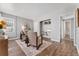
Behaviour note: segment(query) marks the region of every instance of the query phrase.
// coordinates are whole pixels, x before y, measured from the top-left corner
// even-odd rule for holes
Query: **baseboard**
[[[60,41],[60,40],[51,39],[51,41],[61,42]]]
[[[16,40],[20,38],[17,37],[13,37],[15,38],[9,38],[9,40]]]
[[[53,41],[60,42],[60,40],[52,39],[48,39],[50,38],[42,37],[46,39],[45,40],[47,39],[47,41]]]

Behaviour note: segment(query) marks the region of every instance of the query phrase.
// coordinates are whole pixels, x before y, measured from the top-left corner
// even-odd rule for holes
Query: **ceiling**
[[[1,11],[11,14],[18,16],[19,16],[33,20],[35,20],[40,19],[38,18],[43,16],[47,15],[45,16],[49,15],[53,15],[57,13],[66,13],[72,11],[73,11],[76,6],[77,5],[79,4],[69,4],[65,3],[67,4],[63,4],[57,3],[58,4],[54,3],[0,3],[0,11]]]

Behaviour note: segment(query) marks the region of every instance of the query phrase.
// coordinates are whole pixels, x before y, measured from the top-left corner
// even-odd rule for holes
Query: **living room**
[[[79,29],[77,25],[76,25],[77,23],[75,17],[76,19],[75,13],[77,13],[77,11],[76,11],[79,6],[79,4],[75,3],[69,4],[71,3],[54,3],[56,4],[52,3],[0,3],[0,22],[2,22],[7,25],[4,27],[3,28],[4,34],[5,32],[5,37],[7,37],[7,42],[3,43],[8,46],[4,47],[4,50],[8,52],[4,53],[6,52],[1,52],[2,54],[0,55],[16,56],[42,56],[42,55],[46,56],[67,55],[67,56],[72,55],[78,55],[79,47],[79,39],[78,41],[79,33]],[[69,34],[69,36],[66,35],[67,36],[66,38],[71,40],[72,41],[68,41],[64,42],[63,39],[65,37],[65,34]],[[71,27],[65,27],[65,25],[69,26]],[[66,48],[68,46],[68,48],[67,52],[66,49]],[[69,19],[69,21],[65,21],[67,20]],[[73,45],[73,46],[69,46],[69,45]],[[64,48],[62,49],[60,48],[62,47]],[[73,52],[73,53],[70,52],[74,51]],[[69,48],[70,47],[72,47],[72,48]],[[60,52],[61,49],[62,51]],[[30,32],[31,30],[31,34]],[[65,43],[66,43],[65,45],[64,43]],[[68,45],[66,46],[66,45],[67,44]],[[62,45],[64,45],[63,47]],[[73,47],[75,47],[74,49]],[[65,24],[66,23],[68,24]],[[71,25],[68,25],[69,24]],[[70,38],[67,38],[68,37]]]

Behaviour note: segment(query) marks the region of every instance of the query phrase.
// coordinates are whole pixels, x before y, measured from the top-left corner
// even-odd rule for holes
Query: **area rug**
[[[36,48],[31,46],[27,47],[27,46],[24,41],[23,43],[21,40],[16,40],[17,44],[20,46],[24,53],[28,56],[35,56],[41,52],[45,49],[52,44],[52,43],[44,40],[43,43],[37,51]]]
[[[20,47],[15,40],[8,40],[8,56],[25,56],[25,54]]]

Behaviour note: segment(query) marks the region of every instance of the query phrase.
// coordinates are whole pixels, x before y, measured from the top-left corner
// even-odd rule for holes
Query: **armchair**
[[[39,36],[37,36],[37,32],[33,32],[29,31],[28,32],[29,44],[35,47],[36,47],[37,51],[38,50],[40,46],[41,46],[43,41],[42,40],[42,36],[37,37]]]

